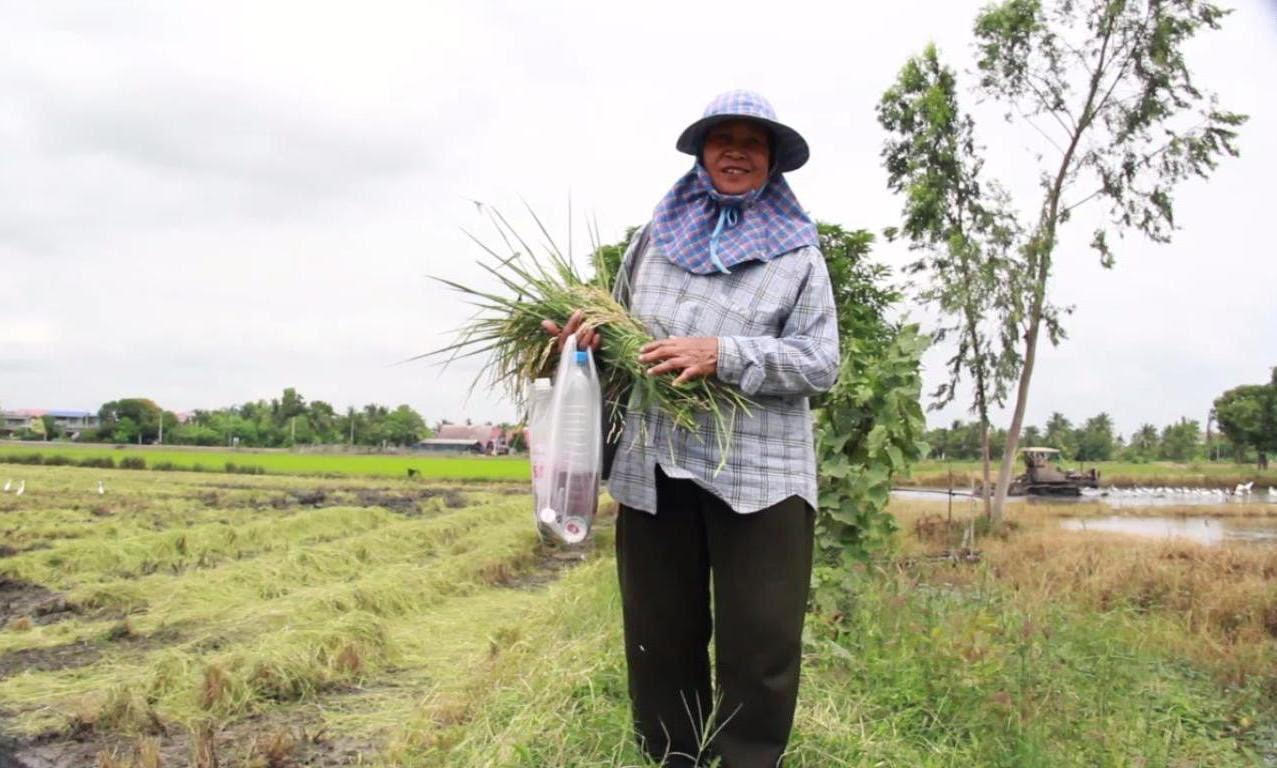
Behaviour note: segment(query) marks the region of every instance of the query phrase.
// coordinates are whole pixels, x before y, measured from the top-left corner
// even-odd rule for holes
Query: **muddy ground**
[[[335,738],[323,731],[319,709],[312,706],[281,716],[247,718],[220,730],[204,728],[186,729],[162,726],[151,734],[128,739],[102,736],[88,729],[72,735],[49,733],[24,742],[0,737],[0,768],[131,768],[135,766],[155,766],[159,768],[225,768],[339,768],[358,764],[361,757],[377,753],[378,745],[371,742]]]
[[[33,583],[0,575],[0,628],[14,628],[22,622],[29,622],[33,624],[48,624],[68,618],[74,613],[73,607],[62,594]]]

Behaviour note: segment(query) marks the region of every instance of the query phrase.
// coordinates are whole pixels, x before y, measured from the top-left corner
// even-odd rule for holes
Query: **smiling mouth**
[[[727,167],[721,171],[726,175],[730,175],[734,176],[745,175],[749,173],[749,171],[745,169],[736,167]]]

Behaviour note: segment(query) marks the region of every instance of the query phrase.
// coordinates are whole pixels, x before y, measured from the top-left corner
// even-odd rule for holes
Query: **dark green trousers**
[[[776,768],[789,740],[798,689],[802,630],[811,573],[814,515],[805,501],[795,496],[754,514],[740,514],[690,480],[670,479],[657,467],[657,515],[622,506],[617,520],[616,541],[630,694],[636,730],[644,751],[664,766],[695,766],[719,756],[724,768]],[[714,638],[716,681],[712,687],[708,647]]]

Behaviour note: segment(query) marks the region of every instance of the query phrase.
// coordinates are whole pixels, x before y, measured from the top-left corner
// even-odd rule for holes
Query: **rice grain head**
[[[464,295],[478,312],[458,330],[455,342],[412,359],[433,358],[447,364],[462,358],[484,356],[488,357],[471,389],[485,379],[506,391],[522,409],[527,382],[548,375],[556,358],[556,341],[547,336],[541,324],[546,319],[562,326],[577,309],[582,312],[584,325],[597,331],[601,338],[597,356],[601,386],[612,423],[623,409],[646,411],[655,406],[679,428],[699,436],[705,419],[722,458],[719,469],[727,460],[736,413],[747,412],[752,404],[742,392],[716,379],[702,378],[675,387],[673,374],[651,377],[638,358],[640,348],[654,337],[611,295],[612,278],[602,267],[597,241],[593,250],[595,275],[587,279],[553,242],[537,217],[531,213],[549,243],[540,257],[497,211],[492,220],[501,238],[512,250],[506,257],[470,235],[486,254],[478,263],[501,284],[499,289],[483,290],[438,277],[438,281]]]

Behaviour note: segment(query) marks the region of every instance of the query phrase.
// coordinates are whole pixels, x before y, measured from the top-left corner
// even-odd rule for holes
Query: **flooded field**
[[[1277,495],[1270,495],[1266,489],[1244,493],[1225,492],[1216,489],[1169,488],[1126,488],[1089,491],[1078,497],[1013,497],[1006,499],[1013,509],[1035,509],[1059,519],[1059,529],[1128,535],[1150,539],[1174,539],[1210,545],[1234,542],[1261,545],[1277,545]],[[951,492],[946,489],[896,489],[891,496],[901,502],[926,502],[951,506],[955,513],[965,515],[978,514],[980,499],[967,492]]]
[[[1006,498],[1008,504],[1090,504],[1099,503],[1115,509],[1132,510],[1147,508],[1193,507],[1229,507],[1241,514],[1266,513],[1277,515],[1277,493],[1273,493],[1267,488],[1247,493],[1237,493],[1215,489],[1182,488],[1178,489],[1125,488],[1121,489],[1084,489],[1082,495],[1075,497],[1036,497],[1014,496]],[[922,488],[898,488],[892,490],[892,497],[904,501],[944,502],[951,497],[955,503],[978,503],[980,498],[966,489]]]
[[[1088,531],[1130,535],[1155,539],[1182,539],[1204,544],[1219,544],[1227,542],[1250,543],[1260,545],[1277,545],[1277,519],[1258,519],[1250,517],[1158,517],[1110,516],[1098,518],[1070,518],[1061,520],[1060,526],[1067,530]]]
[[[1144,487],[1140,486],[1114,488],[1082,489],[1082,499],[1101,499],[1114,507],[1135,506],[1239,504],[1244,505],[1272,505],[1277,512],[1277,488],[1269,486],[1256,487],[1253,482],[1230,489],[1198,487]]]

